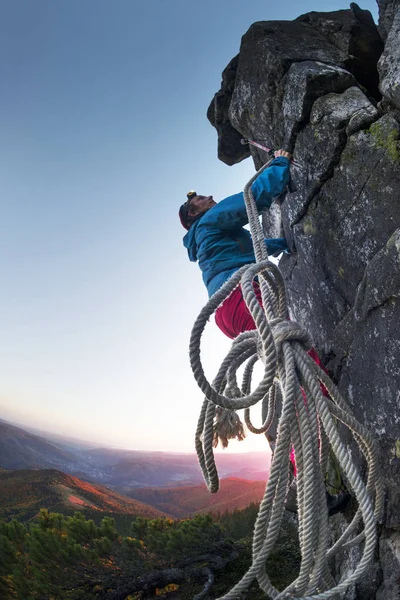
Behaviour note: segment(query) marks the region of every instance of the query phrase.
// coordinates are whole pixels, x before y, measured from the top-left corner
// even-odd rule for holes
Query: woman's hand
[[[292,155],[288,152],[281,149],[277,150],[274,153],[275,158],[282,156],[287,158],[290,160],[292,160]]]

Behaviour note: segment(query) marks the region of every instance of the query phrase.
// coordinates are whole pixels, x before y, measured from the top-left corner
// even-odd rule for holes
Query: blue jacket
[[[250,234],[244,227],[248,220],[242,191],[221,201],[210,209],[198,220],[191,227],[183,239],[183,244],[187,249],[190,261],[197,262],[202,272],[203,279],[210,298],[235,271],[244,265],[256,262]],[[289,181],[290,161],[284,157],[275,158],[270,166],[260,174],[252,185],[252,190],[259,212],[268,208],[275,197],[279,196],[284,190]]]

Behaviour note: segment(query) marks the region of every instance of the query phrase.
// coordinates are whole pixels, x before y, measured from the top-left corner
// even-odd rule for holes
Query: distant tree
[[[219,524],[224,534],[229,538],[236,540],[240,540],[252,536],[253,531],[259,508],[259,504],[253,503],[243,509],[236,509],[230,512],[228,511],[215,517],[215,521]]]
[[[64,522],[64,526],[69,538],[79,544],[88,544],[99,537],[100,537],[100,533],[99,529],[95,524],[93,520],[87,520],[83,514],[79,512],[76,512],[73,517],[68,517]]]
[[[143,551],[147,552],[147,568],[154,568],[157,564],[161,566],[171,565],[184,558],[190,558],[205,552],[210,552],[215,544],[223,538],[219,525],[213,521],[212,515],[198,515],[193,518],[176,521],[171,519],[161,518],[152,520],[138,519],[132,524],[132,535],[143,542]]]
[[[15,592],[14,580],[19,574],[20,570],[24,571],[26,567],[24,548],[27,532],[26,527],[15,520],[5,523],[0,523],[0,598],[6,600],[16,597]]]
[[[115,541],[118,537],[118,533],[115,524],[115,519],[108,517],[102,519],[99,529],[99,533],[101,538],[106,538],[111,541]]]

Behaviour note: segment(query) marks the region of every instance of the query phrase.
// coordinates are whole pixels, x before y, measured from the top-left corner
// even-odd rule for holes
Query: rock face
[[[399,0],[376,0],[379,8],[379,28],[382,37],[385,41],[387,37],[392,25],[394,17],[400,6]]]
[[[396,0],[380,0],[380,34],[369,13],[351,3],[351,9],[329,13],[308,13],[291,22],[261,22],[253,24],[243,37],[240,52],[225,70],[221,88],[212,101],[207,115],[219,134],[219,158],[230,165],[246,157],[249,148],[240,145],[240,137],[258,140],[271,147],[291,149],[302,168],[291,169],[295,191],[288,192],[280,207],[281,226],[293,251],[279,262],[286,282],[292,317],[308,330],[318,351],[359,421],[366,425],[379,441],[381,452],[381,467],[387,488],[387,503],[377,559],[366,596],[365,582],[350,590],[346,598],[392,600],[400,597],[400,339],[400,2]],[[276,236],[276,216],[264,218],[266,235]],[[267,159],[262,152],[250,147],[256,169]],[[341,564],[337,572],[346,571],[346,564]]]
[[[398,109],[400,110],[400,82],[399,78],[400,66],[400,6],[394,16],[391,28],[389,31],[384,51],[379,62],[378,66],[380,77],[380,88],[382,95]]]

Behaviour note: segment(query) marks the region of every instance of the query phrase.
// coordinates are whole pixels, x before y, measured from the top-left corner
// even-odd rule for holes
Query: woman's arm
[[[257,207],[259,212],[268,208],[271,204],[274,198],[282,194],[289,181],[290,169],[290,158],[280,153],[273,161],[269,167],[262,172],[252,184],[252,190]],[[199,226],[204,225],[221,229],[233,229],[247,224],[248,220],[243,193],[239,193],[222,200],[213,207],[202,217]]]

